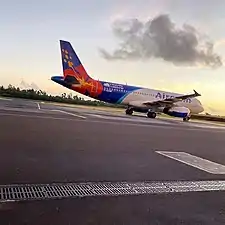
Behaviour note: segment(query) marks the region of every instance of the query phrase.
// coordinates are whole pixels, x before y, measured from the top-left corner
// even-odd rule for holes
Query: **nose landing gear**
[[[133,113],[133,109],[131,108],[127,108],[125,112],[127,115],[132,115]]]

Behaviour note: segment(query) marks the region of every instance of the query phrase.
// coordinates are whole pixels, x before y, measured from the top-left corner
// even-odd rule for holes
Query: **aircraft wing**
[[[168,98],[161,100],[148,102],[148,101],[143,103],[144,105],[149,106],[170,106],[177,102],[190,98],[192,98],[200,96],[202,96],[194,90],[194,94],[184,95],[179,96],[172,98]]]

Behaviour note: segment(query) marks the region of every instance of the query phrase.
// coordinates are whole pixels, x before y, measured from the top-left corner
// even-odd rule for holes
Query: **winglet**
[[[197,97],[202,95],[200,94],[195,90],[194,91],[194,93],[196,96]]]

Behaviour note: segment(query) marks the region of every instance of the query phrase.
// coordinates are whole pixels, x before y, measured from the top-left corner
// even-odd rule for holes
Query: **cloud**
[[[217,48],[223,47],[225,44],[225,39],[220,39],[222,40],[218,40],[215,44],[214,47]]]
[[[222,60],[220,56],[214,52],[214,44],[211,42],[197,31],[192,25],[184,24],[181,28],[177,28],[175,24],[171,21],[169,16],[162,14],[148,21],[144,22],[137,19],[123,20],[117,20],[114,22],[112,27],[114,35],[121,41],[118,48],[111,53],[104,49],[100,48],[101,56],[108,60],[147,60],[153,58],[163,59],[164,61],[172,63],[177,66],[198,66],[200,65],[214,68],[222,66]]]
[[[20,84],[20,88],[23,89],[29,89],[40,90],[40,88],[33,82],[30,84],[26,82],[23,80],[22,80]]]

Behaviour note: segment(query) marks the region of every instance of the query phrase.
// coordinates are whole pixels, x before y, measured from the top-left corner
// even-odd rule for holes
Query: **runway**
[[[132,116],[127,116],[121,111],[104,110],[55,104],[50,104],[46,102],[17,99],[0,100],[0,120],[1,130],[0,141],[1,145],[0,170],[0,197],[4,186],[36,185],[43,188],[39,192],[46,194],[39,198],[30,201],[6,202],[0,204],[1,224],[136,224],[224,224],[225,176],[224,168],[225,162],[224,140],[225,126],[214,123],[192,121],[185,123],[181,120],[164,118],[150,119],[140,114]],[[54,200],[47,196],[48,192],[43,189],[53,184],[62,185],[69,185],[76,184],[79,190],[87,184],[92,195],[78,195],[75,199],[70,191],[67,197],[59,200]],[[139,190],[134,193],[115,194],[119,187],[113,189],[103,185],[105,183],[112,185],[126,183],[129,190]],[[148,183],[151,183],[151,191],[146,191]],[[205,182],[203,186],[195,186],[200,182]],[[96,189],[95,182],[102,186]],[[104,194],[107,189],[110,194]],[[161,191],[155,192],[156,187]]]

